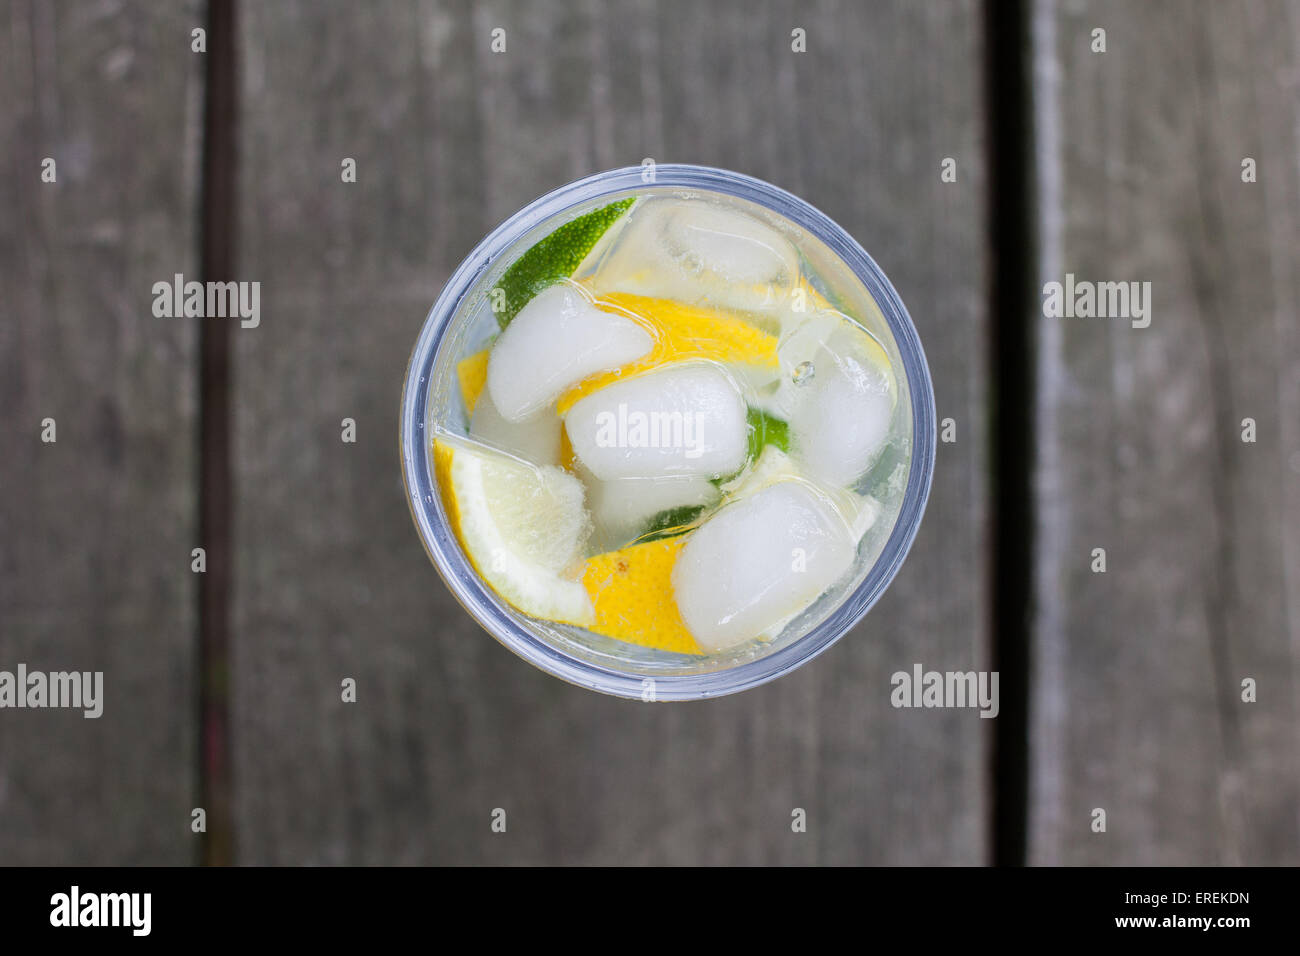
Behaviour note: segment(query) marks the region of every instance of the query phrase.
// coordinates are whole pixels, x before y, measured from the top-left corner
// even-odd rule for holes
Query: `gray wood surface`
[[[1042,323],[1039,532],[1030,860],[1036,863],[1300,863],[1300,721],[1297,656],[1300,645],[1300,283],[1296,271],[1300,224],[1296,158],[1300,151],[1300,4],[1279,2],[1198,4],[1194,16],[1183,3],[1043,3],[1036,10],[1042,176],[1039,186],[1044,282],[1073,271],[1079,279],[1152,282],[1153,312],[1148,329],[1111,319],[1030,319]],[[1107,573],[1091,573],[1091,550],[1107,550]],[[1258,681],[1258,702],[1241,702],[1242,679]],[[1107,29],[1107,52],[1089,50],[1094,27]],[[1106,809],[1107,832],[1091,833],[1091,810]],[[1257,160],[1258,182],[1242,183],[1244,157]],[[1242,443],[1242,419],[1257,421],[1258,442]]]
[[[917,662],[943,669],[988,667],[987,600],[977,568],[985,549],[983,198],[978,10],[973,3],[783,5],[612,3],[302,3],[246,4],[243,14],[241,277],[262,281],[262,327],[236,333],[237,556],[233,687],[239,860],[252,863],[503,862],[981,862],[986,860],[988,722],[971,711],[893,711],[888,676]],[[426,311],[453,267],[494,224],[542,192],[592,171],[651,158],[728,166],[789,188],[833,215],[877,257],[908,303],[933,363],[940,413],[958,419],[959,442],[942,447],[928,518],[907,565],[884,600],[856,632],[799,673],[735,698],[693,705],[654,706],[603,698],[541,674],[495,643],[453,601],[423,554],[402,496],[395,423],[405,363]],[[506,834],[490,833],[490,813],[499,806],[509,814]],[[943,157],[958,159],[958,183],[940,184]],[[792,808],[808,810],[808,834],[791,833]],[[506,28],[507,53],[489,52],[490,31]],[[808,53],[790,52],[790,31],[807,30]],[[357,679],[357,703],[340,702],[342,678]],[[357,183],[341,183],[342,158],[357,159]],[[357,420],[357,444],[340,441],[342,418]]]
[[[987,215],[981,8],[969,2],[678,3],[279,0],[240,4],[240,279],[261,282],[261,327],[234,331],[234,571],[231,698],[237,860],[247,863],[983,863],[991,859],[990,722],[972,712],[891,709],[889,675],[917,663],[940,670],[989,668]],[[859,629],[811,665],[767,687],[718,702],[654,706],[600,697],[541,674],[492,641],[452,599],[425,556],[403,500],[395,421],[406,360],[427,310],[453,268],[495,224],[544,191],[594,171],[645,159],[725,166],[775,182],[818,205],[856,236],[893,279],[919,328],[934,375],[939,416],[956,420],[957,442],[941,445],[926,523],[898,580]],[[1152,282],[1152,325],[1028,314],[1039,343],[1028,843],[1031,864],[1300,863],[1300,66],[1300,0],[1206,3],[1033,0],[1037,201],[1041,279]],[[151,284],[180,272],[195,278],[203,61],[189,46],[204,5],[7,0],[0,20],[0,669],[104,670],[106,704],[99,721],[71,711],[0,711],[0,863],[186,863],[196,858],[196,645],[197,341],[195,321],[153,318]],[[57,159],[57,184],[39,182],[43,157]],[[808,833],[790,832],[792,808],[808,811]],[[341,442],[341,419],[356,419],[358,443]],[[957,183],[939,181],[944,157],[957,160]],[[40,442],[45,417],[57,419],[58,443]],[[793,28],[807,30],[807,53],[790,52]],[[340,701],[343,678],[357,680],[357,703]],[[493,28],[506,29],[507,52],[489,51]],[[357,183],[341,182],[342,159],[357,160]],[[507,833],[489,830],[496,807],[508,811]],[[1257,183],[1241,182],[1243,158],[1257,161]],[[1106,29],[1106,53],[1090,52],[1095,27]],[[1242,679],[1257,681],[1257,702],[1241,701]],[[1106,573],[1092,573],[1093,548],[1106,549]],[[1091,832],[1093,808],[1106,810],[1106,833]],[[1242,419],[1255,420],[1258,441],[1242,443]]]
[[[151,284],[194,268],[200,57],[190,52],[190,28],[201,22],[199,4],[34,3],[16,0],[0,10],[0,336],[0,669],[103,671],[104,705],[98,720],[70,710],[6,710],[0,714],[0,864],[188,863],[196,851],[190,824],[195,775],[194,577],[189,566],[195,526],[195,321],[154,318]],[[57,442],[41,443],[41,422],[55,418]],[[40,181],[44,157],[55,158],[56,183]]]

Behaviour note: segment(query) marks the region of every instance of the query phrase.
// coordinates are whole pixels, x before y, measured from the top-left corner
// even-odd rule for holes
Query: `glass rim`
[[[681,164],[653,165],[653,180],[646,180],[643,165],[596,173],[560,187],[531,202],[506,219],[476,245],[450,276],[426,317],[408,364],[402,394],[399,437],[406,499],[427,554],[450,591],[481,627],[525,661],[570,683],[614,696],[662,701],[701,699],[731,694],[762,685],[810,661],[848,633],[878,601],[899,571],[918,531],[930,491],[936,452],[936,416],[932,384],[922,344],[908,313],[892,284],[864,248],[831,218],[803,200],[770,183],[742,174],[712,167]],[[747,200],[782,216],[820,240],[854,273],[874,299],[895,341],[909,388],[913,424],[911,461],[903,500],[886,543],[860,583],[813,628],[787,645],[757,659],[705,673],[649,675],[622,671],[574,656],[546,641],[501,610],[495,597],[464,555],[449,525],[433,473],[425,419],[434,363],[454,315],[480,276],[537,225],[571,208],[606,195],[646,187],[708,190]]]

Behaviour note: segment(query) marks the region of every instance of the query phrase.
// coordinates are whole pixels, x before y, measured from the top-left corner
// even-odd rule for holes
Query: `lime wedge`
[[[596,209],[562,225],[528,249],[505,271],[493,291],[493,308],[500,326],[504,329],[524,305],[542,289],[558,280],[571,276],[610,226],[622,216],[635,200],[627,198]]]

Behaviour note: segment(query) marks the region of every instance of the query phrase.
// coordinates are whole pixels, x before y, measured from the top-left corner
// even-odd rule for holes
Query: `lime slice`
[[[542,289],[560,279],[571,276],[611,225],[633,204],[635,198],[627,198],[599,208],[562,225],[524,252],[504,273],[493,291],[493,307],[500,326],[504,329],[524,305]]]
[[[789,478],[799,477],[799,470],[786,451],[774,445],[767,445],[750,467],[720,486],[720,490],[731,499],[747,497],[775,482]]]
[[[499,595],[523,613],[551,621],[585,625],[595,621],[594,610],[585,589],[577,577],[590,524],[583,502],[585,492],[579,480],[556,466],[533,466],[509,457],[440,440],[435,443],[436,475],[454,530],[475,569]]]
[[[771,445],[783,452],[789,452],[789,427],[787,422],[757,408],[749,408],[747,415],[747,422],[749,429],[749,461],[756,461],[765,447]]]
[[[638,542],[643,542],[678,536],[692,530],[697,520],[706,510],[706,505],[688,505],[660,511],[650,519],[644,532],[636,538]]]

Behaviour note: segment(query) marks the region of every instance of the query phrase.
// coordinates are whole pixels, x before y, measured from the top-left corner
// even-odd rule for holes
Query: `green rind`
[[[750,408],[747,413],[749,461],[755,461],[765,446],[769,444],[773,445],[783,452],[789,453],[789,426],[787,422],[755,408]]]
[[[693,523],[706,509],[706,505],[687,505],[661,511],[651,519],[645,531],[634,540],[638,544],[676,536],[691,530]]]
[[[504,329],[524,305],[543,289],[558,280],[571,276],[604,234],[634,202],[635,198],[627,198],[596,209],[561,226],[529,248],[505,271],[496,287],[500,292],[493,298],[493,306],[500,326]]]
[[[766,413],[756,408],[750,407],[747,411],[748,441],[747,464],[733,474],[709,479],[717,488],[736,478],[744,469],[757,460],[766,445],[771,444],[783,452],[789,454],[789,426],[787,422]]]

